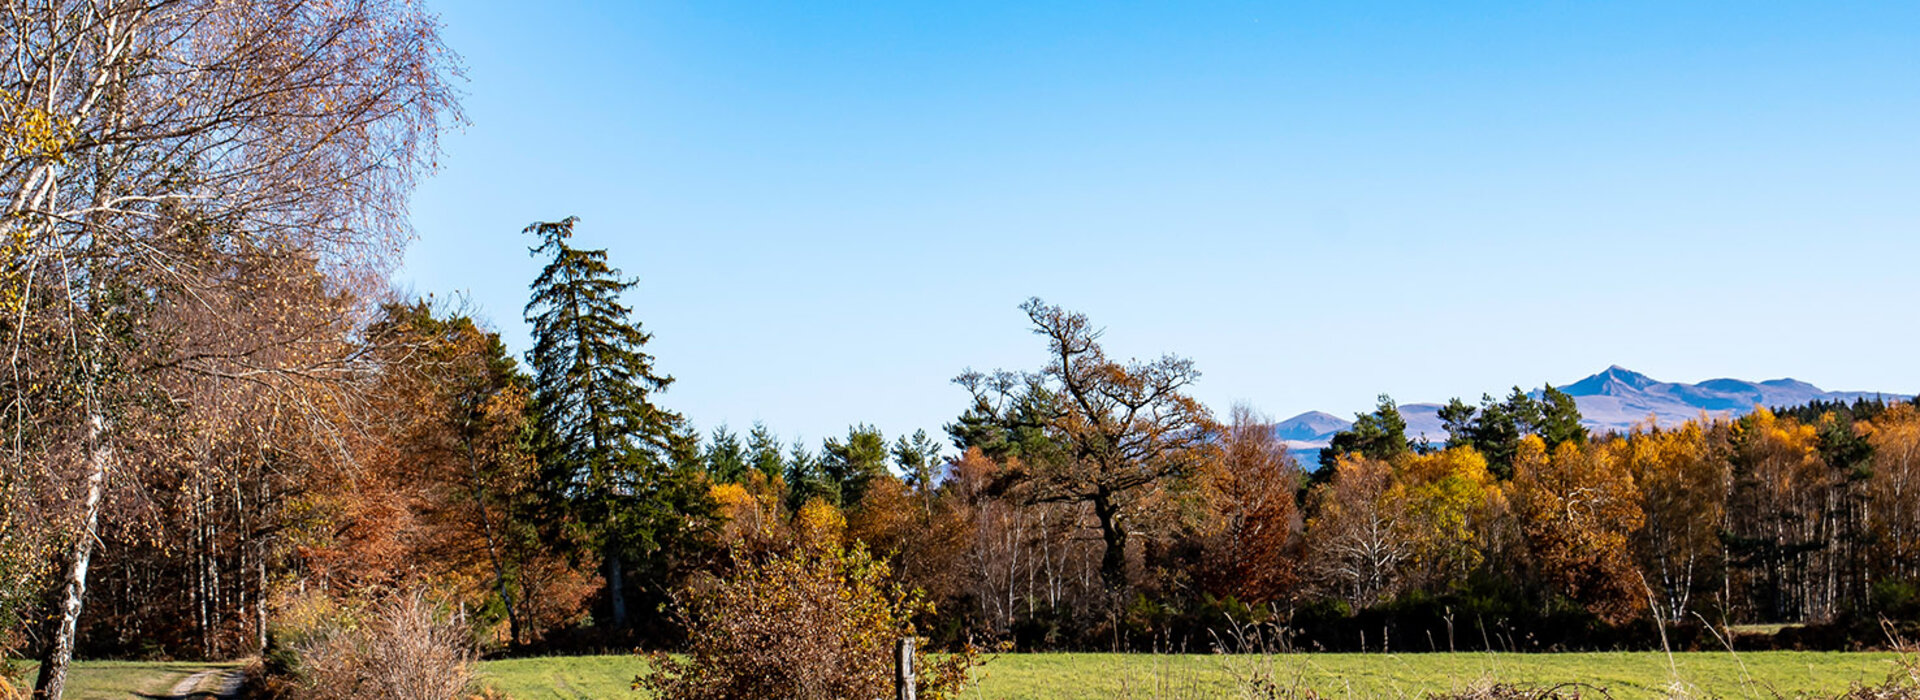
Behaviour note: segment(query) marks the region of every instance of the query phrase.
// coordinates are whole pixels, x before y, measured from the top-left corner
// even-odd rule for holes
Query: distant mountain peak
[[[1759,382],[1760,385],[1770,387],[1793,390],[1819,392],[1822,390],[1811,384],[1790,378],[1783,378]]]
[[[1866,397],[1898,402],[1912,399],[1910,395],[1855,391],[1829,391],[1795,379],[1777,379],[1757,382],[1728,378],[1710,379],[1695,384],[1662,382],[1615,364],[1598,373],[1559,387],[1575,399],[1584,426],[1598,433],[1625,432],[1645,425],[1649,419],[1660,426],[1671,426],[1706,415],[1715,419],[1741,416],[1759,407],[1793,407],[1816,401],[1852,402]],[[1351,421],[1321,411],[1309,411],[1273,425],[1274,435],[1284,441],[1297,460],[1310,464],[1338,431],[1349,429]],[[1398,405],[1410,437],[1423,437],[1439,445],[1448,436],[1438,415],[1441,405],[1432,403],[1408,403]],[[1529,393],[1538,398],[1539,390]]]
[[[1574,396],[1589,395],[1605,395],[1610,396],[1638,392],[1661,383],[1641,373],[1616,365],[1611,365],[1607,369],[1560,388],[1566,392]]]
[[[1351,421],[1320,411],[1309,411],[1277,423],[1274,427],[1275,435],[1284,440],[1308,442],[1324,441],[1334,434],[1351,426]]]

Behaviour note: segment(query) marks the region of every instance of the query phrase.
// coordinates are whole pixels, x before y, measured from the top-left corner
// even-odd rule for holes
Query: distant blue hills
[[[1755,382],[1728,378],[1706,380],[1695,384],[1663,382],[1617,365],[1558,388],[1575,398],[1585,425],[1594,432],[1624,431],[1651,419],[1666,427],[1702,416],[1726,417],[1744,415],[1759,406],[1786,407],[1803,405],[1818,400],[1851,402],[1857,399],[1878,397],[1890,401],[1911,399],[1910,395],[1868,391],[1827,391],[1811,384],[1789,378]],[[1351,420],[1318,411],[1310,411],[1274,424],[1275,434],[1308,463],[1308,454],[1328,444],[1334,434],[1351,426]],[[1407,436],[1443,443],[1447,436],[1437,415],[1442,403],[1401,404],[1399,408],[1408,425]]]

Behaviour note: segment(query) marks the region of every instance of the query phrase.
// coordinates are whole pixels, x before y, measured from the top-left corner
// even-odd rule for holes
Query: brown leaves
[[[683,660],[660,653],[651,657],[655,670],[636,679],[634,685],[667,700],[773,697],[815,700],[890,696],[893,686],[893,648],[897,639],[914,634],[910,619],[926,603],[890,582],[890,565],[869,555],[862,545],[846,549],[833,546],[803,546],[763,561],[744,563],[735,575],[704,593],[696,593],[688,611],[691,618],[690,646]],[[950,698],[972,681],[968,670],[979,663],[976,651],[936,658],[915,646],[920,697]]]
[[[1513,501],[1532,556],[1548,583],[1616,625],[1630,620],[1644,608],[1646,601],[1630,555],[1631,536],[1645,522],[1632,476],[1607,447],[1566,442],[1549,454],[1538,436],[1523,437],[1515,462]]]

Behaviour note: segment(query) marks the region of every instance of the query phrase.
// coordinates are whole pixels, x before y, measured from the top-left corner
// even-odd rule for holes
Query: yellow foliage
[[[66,151],[74,139],[74,128],[69,120],[58,118],[41,108],[27,105],[13,95],[0,97],[0,111],[9,116],[0,125],[0,145],[4,146],[5,157],[12,159],[27,159],[42,158],[64,163]]]
[[[840,546],[843,542],[846,529],[846,519],[839,508],[819,498],[814,498],[805,503],[799,511],[795,524],[798,541],[805,546],[819,547]]]
[[[1913,562],[1920,561],[1920,412],[1910,405],[1897,405],[1875,419],[1868,429],[1867,436],[1875,451],[1874,472],[1868,483],[1870,524],[1888,562],[1894,567],[1896,575],[1914,576],[1916,572]]]
[[[746,491],[745,487],[737,483],[723,483],[710,486],[710,496],[718,505],[719,514],[728,521],[737,520],[745,509],[756,505],[752,496]]]
[[[1396,594],[1402,583],[1401,569],[1410,555],[1400,525],[1401,510],[1393,501],[1392,467],[1384,462],[1352,453],[1337,459],[1332,479],[1314,489],[1311,498],[1313,506],[1306,527],[1309,571],[1332,593],[1342,597],[1355,607],[1369,606]]]
[[[1459,580],[1481,564],[1492,534],[1492,520],[1504,506],[1504,496],[1500,486],[1489,470],[1484,456],[1470,447],[1456,447],[1435,454],[1412,455],[1398,461],[1387,500],[1402,511],[1398,529],[1410,546],[1413,569],[1437,581]]]

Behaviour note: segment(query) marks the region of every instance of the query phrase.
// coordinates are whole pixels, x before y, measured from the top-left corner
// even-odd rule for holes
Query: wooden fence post
[[[915,689],[914,652],[915,642],[912,637],[903,637],[898,640],[896,648],[896,700],[915,700],[916,687]]]

